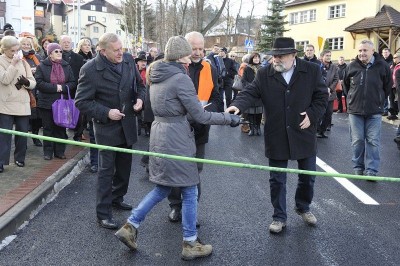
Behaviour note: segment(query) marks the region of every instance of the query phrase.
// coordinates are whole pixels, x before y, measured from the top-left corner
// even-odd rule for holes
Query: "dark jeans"
[[[40,114],[42,118],[43,130],[43,136],[45,136],[63,139],[68,139],[66,132],[66,128],[58,126],[54,123],[52,109],[46,109],[40,108]],[[66,144],[61,143],[51,142],[47,141],[43,141],[43,145],[44,155],[51,156],[55,155],[60,156],[65,155]]]
[[[97,202],[96,206],[97,216],[100,220],[112,218],[112,202],[123,202],[123,197],[127,192],[130,176],[132,160],[132,154],[122,153],[106,150],[99,150],[99,157],[98,179],[97,188]],[[132,146],[122,145],[118,145],[117,147],[130,149]]]
[[[269,178],[270,186],[271,202],[274,208],[273,220],[284,222],[287,220],[286,205],[286,184],[287,174],[284,172],[270,172],[270,180]],[[309,211],[309,206],[312,201],[314,193],[314,188],[315,176],[300,174],[298,176],[298,183],[295,196],[296,210],[302,213]],[[316,157],[313,156],[308,158],[297,160],[298,164],[298,169],[314,171],[316,170]],[[269,159],[269,166],[274,167],[287,168],[288,162],[287,160],[279,160]]]
[[[318,132],[323,133],[325,132],[328,127],[330,127],[332,121],[333,107],[333,101],[329,101],[327,107],[323,116],[321,119],[321,121],[318,128]]]
[[[182,205],[181,188],[177,187],[173,187],[168,197],[169,203],[170,201],[170,206],[171,208],[175,208],[180,210],[182,207]],[[197,144],[196,147],[196,158],[199,158],[204,159],[205,155],[205,144]],[[201,184],[200,182],[197,186],[198,190],[198,196],[197,200],[199,201],[201,193]],[[203,168],[203,163],[197,163],[199,174],[202,172]]]
[[[232,90],[233,80],[228,78],[226,78],[223,83],[223,87],[220,87],[219,91],[222,102],[223,102],[224,94],[225,91],[225,94],[226,108],[227,106],[228,108],[232,101]]]
[[[12,130],[13,129],[13,125],[15,122],[15,130],[22,132],[28,132],[29,120],[29,116],[17,116],[4,114],[0,114],[0,128]],[[10,157],[12,140],[12,135],[8,134],[0,134],[0,165],[8,165]],[[27,148],[27,138],[25,137],[15,135],[14,139],[15,145],[14,156],[14,160],[21,162],[25,161],[26,152]]]

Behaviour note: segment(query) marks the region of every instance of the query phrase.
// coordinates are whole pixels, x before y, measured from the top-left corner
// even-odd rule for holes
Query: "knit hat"
[[[62,50],[61,46],[57,43],[49,43],[47,47],[47,54],[50,55],[54,50],[58,49],[62,51]]]
[[[14,30],[12,25],[8,23],[6,23],[3,28],[3,31],[10,30]]]
[[[187,41],[183,36],[174,36],[170,38],[169,39],[165,48],[165,57],[164,55],[165,60],[170,61],[175,61],[186,56],[187,56],[191,55],[192,51],[192,49],[190,45]]]

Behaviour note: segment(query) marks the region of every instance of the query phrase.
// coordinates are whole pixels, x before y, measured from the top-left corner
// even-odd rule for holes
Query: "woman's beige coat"
[[[11,63],[11,59],[7,57],[3,54],[4,55],[0,55],[0,113],[9,115],[22,116],[31,115],[30,100],[28,90],[32,90],[36,85],[35,79],[32,74],[30,67],[23,59],[14,67]],[[25,76],[30,82],[29,88],[24,86],[19,90],[16,87],[17,80],[21,75]]]

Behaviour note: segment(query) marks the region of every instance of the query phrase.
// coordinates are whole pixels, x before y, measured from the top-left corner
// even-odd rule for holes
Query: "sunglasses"
[[[62,51],[60,50],[55,50],[52,52],[59,54],[57,53],[62,53]]]
[[[231,58],[235,58],[237,56],[230,56]]]

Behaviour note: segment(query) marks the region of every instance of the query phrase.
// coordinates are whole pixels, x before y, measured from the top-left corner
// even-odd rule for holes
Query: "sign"
[[[246,39],[245,42],[245,48],[250,50],[254,49],[254,41],[249,39]]]

